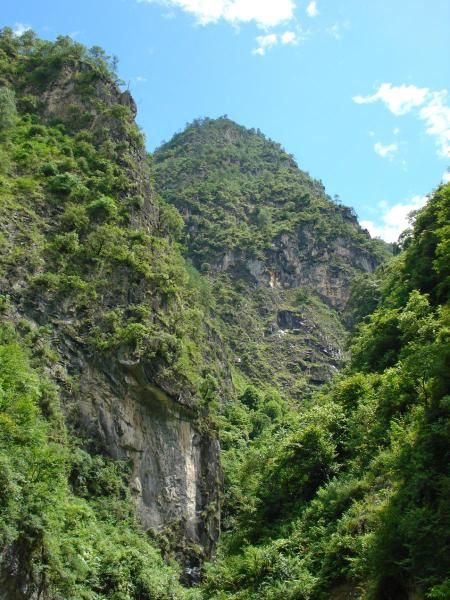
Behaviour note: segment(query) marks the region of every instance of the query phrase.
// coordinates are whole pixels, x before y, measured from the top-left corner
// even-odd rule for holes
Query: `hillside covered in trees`
[[[449,425],[449,283],[448,226],[450,215],[450,185],[438,190],[416,217],[414,229],[405,242],[406,249],[375,273],[372,289],[379,289],[375,310],[360,322],[351,342],[351,361],[342,373],[293,412],[267,427],[255,440],[242,441],[244,418],[236,415],[231,432],[236,436],[225,450],[234,479],[232,488],[240,500],[231,512],[229,530],[223,537],[218,562],[208,570],[205,597],[218,598],[447,598],[450,592],[449,569]],[[236,453],[236,437],[246,449]]]
[[[0,34],[0,600],[96,600],[198,600],[447,599],[450,595],[450,184],[436,189],[394,250],[361,228],[352,210],[336,202],[278,144],[225,118],[196,120],[149,157],[135,120],[136,106],[130,94],[120,88],[113,62],[99,47],[88,49],[64,36],[52,42],[37,39],[31,30],[18,37],[5,27]]]

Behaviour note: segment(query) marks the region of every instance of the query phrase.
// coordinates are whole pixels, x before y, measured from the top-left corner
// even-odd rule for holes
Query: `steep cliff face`
[[[132,495],[142,527],[159,535],[172,531],[174,547],[185,567],[188,581],[197,576],[197,569],[203,559],[212,556],[218,538],[220,526],[218,501],[221,481],[218,441],[201,426],[199,413],[193,391],[182,390],[170,379],[155,373],[155,368],[150,361],[132,360],[121,351],[110,357],[99,358],[90,354],[72,338],[62,334],[59,349],[72,376],[76,374],[77,394],[68,400],[76,403],[76,418],[71,417],[71,421],[93,452],[106,452],[114,458],[128,463],[131,468],[129,479]],[[203,549],[201,553],[191,551],[194,546]]]
[[[207,346],[201,300],[187,273],[175,239],[169,210],[155,200],[150,183],[150,171],[142,137],[134,122],[136,107],[128,92],[121,92],[109,71],[106,59],[63,37],[54,44],[27,37],[20,39],[5,31],[2,37],[1,87],[14,105],[16,122],[2,132],[1,245],[0,293],[11,304],[1,318],[35,329],[50,331],[56,359],[52,378],[60,384],[68,425],[92,453],[102,453],[127,462],[131,470],[129,481],[142,527],[160,534],[171,531],[172,546],[183,559],[187,578],[195,578],[199,562],[213,553],[219,530],[219,493],[221,478],[218,443],[212,429],[206,425],[208,410],[201,406],[202,352]]]
[[[225,251],[224,255],[214,264],[214,270],[220,272],[244,270],[251,285],[259,287],[288,289],[305,287],[318,296],[331,307],[341,311],[345,308],[349,298],[349,291],[354,272],[373,272],[380,261],[376,254],[360,247],[351,237],[337,237],[326,243],[316,237],[313,224],[304,224],[292,232],[284,232],[274,240],[262,259],[250,258],[244,253],[237,251]],[[356,220],[352,219],[354,224],[356,229]]]
[[[372,240],[367,231],[361,229],[352,210],[334,202],[327,196],[321,183],[310,178],[280,146],[265,138],[259,131],[247,130],[226,118],[196,121],[155,152],[154,160],[156,188],[166,201],[174,204],[184,217],[187,227],[186,246],[188,256],[214,286],[219,312],[226,323],[231,347],[235,350],[237,363],[256,381],[275,377],[286,392],[300,398],[308,385],[322,383],[341,365],[344,357],[345,332],[336,315],[344,310],[348,302],[351,282],[356,273],[372,272],[387,254],[382,243]],[[283,366],[274,376],[269,365],[275,363]]]
[[[372,272],[379,263],[379,259],[374,252],[364,248],[350,236],[337,236],[326,245],[317,240],[316,233],[312,225],[305,225],[294,232],[282,234],[275,243],[276,249],[268,251],[268,259],[269,285],[284,287],[305,287],[313,291],[323,300],[332,307],[340,310],[344,309],[349,298],[349,292],[353,271]],[[358,231],[356,219],[352,218],[348,225]],[[273,281],[270,280],[270,273],[273,273]]]

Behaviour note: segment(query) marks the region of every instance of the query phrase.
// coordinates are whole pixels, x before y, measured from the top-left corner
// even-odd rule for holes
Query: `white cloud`
[[[222,19],[234,25],[252,21],[262,28],[272,27],[293,19],[296,6],[294,0],[138,0],[138,2],[157,3],[178,8],[194,16],[199,24],[204,25],[217,22]]]
[[[375,94],[368,96],[364,96],[358,95],[353,97],[353,101],[358,104],[366,104],[373,103],[377,101],[381,101],[385,103],[388,109],[397,116],[406,114],[414,108],[423,104],[429,92],[429,88],[419,88],[413,85],[409,85],[393,86],[389,83],[383,83],[379,88]]]
[[[141,75],[139,75],[134,78],[134,80],[138,83],[143,83],[147,81],[147,78]]]
[[[380,157],[385,158],[392,160],[395,155],[398,151],[398,145],[394,143],[390,144],[384,145],[380,142],[374,143],[374,150]]]
[[[342,38],[340,30],[340,27],[338,23],[335,23],[334,25],[326,29],[326,32],[337,40],[341,40]]]
[[[13,33],[16,37],[20,37],[21,36],[27,31],[31,29],[31,27],[22,23],[16,22],[13,28]]]
[[[278,38],[277,34],[272,33],[272,34],[257,36],[256,40],[258,47],[253,50],[253,54],[256,54],[262,56],[265,54],[266,50],[270,48],[278,43]]]
[[[361,220],[361,226],[369,230],[372,237],[379,237],[388,242],[395,242],[403,231],[408,228],[409,224],[408,216],[411,212],[419,209],[424,206],[427,200],[427,196],[419,196],[417,195],[407,200],[403,203],[398,203],[389,208],[386,201],[382,201],[378,206],[385,211],[380,217],[381,225],[369,220]]]
[[[295,32],[291,31],[287,31],[280,35],[281,42],[286,45],[287,44],[293,44],[297,43],[297,36]]]
[[[287,31],[281,34],[271,33],[265,35],[261,35],[256,37],[257,47],[251,52],[256,55],[264,56],[267,50],[275,46],[280,43],[284,45],[294,45],[298,43],[298,38],[296,33],[292,31]]]
[[[450,107],[446,102],[448,93],[446,89],[438,92],[431,92],[430,99],[425,106],[422,107],[419,113],[420,119],[424,121],[426,125],[426,134],[436,137],[436,144],[438,148],[438,155],[443,158],[450,157]]]
[[[319,15],[319,12],[317,6],[317,2],[313,0],[307,5],[306,12],[309,17],[313,18]]]
[[[435,137],[439,157],[450,157],[450,107],[447,100],[448,90],[433,91],[428,88],[422,88],[412,85],[406,85],[394,86],[390,83],[383,83],[373,95],[366,96],[358,95],[353,97],[353,101],[358,104],[367,104],[382,101],[395,116],[403,116],[415,110],[417,117],[425,123],[427,135]]]
[[[394,135],[398,135],[400,132],[400,128],[397,127],[393,129],[393,133]]]
[[[447,171],[443,173],[442,178],[442,183],[446,184],[449,183],[450,183],[450,171]]]

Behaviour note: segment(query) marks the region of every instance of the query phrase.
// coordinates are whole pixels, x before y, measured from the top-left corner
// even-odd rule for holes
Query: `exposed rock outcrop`
[[[180,394],[173,383],[155,374],[154,365],[129,361],[119,355],[106,363],[86,354],[76,341],[62,334],[59,348],[69,370],[76,371],[79,390],[75,399],[77,414],[76,425],[96,451],[106,452],[114,458],[127,461],[131,465],[130,485],[140,519],[144,529],[150,529],[156,534],[172,527],[177,535],[176,543],[186,567],[190,568],[189,548],[195,546],[202,548],[202,555],[194,557],[197,561],[212,555],[219,533],[220,521],[219,494],[221,479],[219,463],[219,445],[215,438],[201,430],[198,420],[199,415],[190,391],[186,390]]]

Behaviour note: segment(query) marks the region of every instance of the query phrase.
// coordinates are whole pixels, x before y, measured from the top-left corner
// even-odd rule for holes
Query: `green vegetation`
[[[381,257],[387,256],[385,244],[371,239],[367,233],[360,229],[351,210],[334,202],[326,195],[323,185],[299,169],[292,156],[288,155],[279,145],[269,140],[259,131],[246,129],[224,117],[217,119],[198,119],[156,151],[154,158],[154,175],[157,188],[166,201],[175,205],[188,221],[187,244],[194,263],[204,272],[221,260],[221,254],[237,252],[251,258],[263,258],[282,234],[301,230],[306,226],[314,232],[315,239],[326,244],[339,236],[347,237],[354,243]]]
[[[373,267],[389,256],[385,246],[361,230],[350,210],[334,202],[278,145],[225,119],[197,121],[158,150],[151,165],[134,121],[135,106],[129,94],[119,90],[114,63],[100,48],[87,49],[65,37],[46,43],[28,32],[17,38],[8,28],[0,33],[0,539],[0,589],[6,598],[46,597],[50,600],[262,599],[311,600],[354,598],[370,600],[447,599],[450,595],[450,428],[450,185],[440,187],[416,216],[413,230],[402,237],[402,250],[371,274],[343,253],[331,257],[330,248],[350,249]],[[203,583],[189,590],[179,583],[181,569],[173,558],[179,539],[170,527],[159,537],[141,532],[130,487],[131,463],[108,456],[107,449],[78,425],[77,408],[84,400],[78,373],[94,364],[111,365],[111,379],[118,359],[129,365],[146,364],[155,382],[168,382],[174,398],[184,396],[199,434],[220,437],[223,472],[222,533],[217,558],[206,566]],[[307,263],[312,254],[342,283],[344,312],[335,311],[329,297],[316,294],[314,279],[302,286],[256,281],[264,268],[277,270],[284,236],[293,236]],[[348,333],[342,322],[352,327],[347,367],[330,377],[345,362]]]
[[[0,506],[0,537],[2,549],[2,569],[0,580],[1,591],[15,596],[17,585],[26,598],[45,590],[47,597],[70,599],[129,599],[133,598],[166,599],[185,597],[177,579],[177,567],[165,565],[158,552],[138,529],[126,483],[127,466],[104,457],[88,455],[66,431],[59,405],[58,390],[42,372],[43,354],[35,356],[36,344],[42,344],[43,335],[33,332],[21,337],[11,326],[1,325],[0,330],[0,479],[1,483]]]
[[[420,598],[446,599],[450,591],[450,502],[450,428],[450,349],[448,269],[449,256],[450,185],[439,189],[418,216],[406,250],[390,262],[381,280],[381,295],[376,310],[361,322],[352,341],[352,358],[347,370],[295,412],[278,403],[273,417],[267,420],[267,401],[263,398],[231,408],[224,424],[224,463],[228,479],[228,516],[217,563],[208,568],[204,598],[277,598],[314,599],[341,597],[406,599],[413,593]]]
[[[170,207],[154,201],[146,155],[133,118],[132,101],[117,88],[106,56],[98,49],[87,50],[66,37],[52,43],[36,39],[31,31],[17,38],[6,28],[0,34],[0,279],[1,291],[0,368],[0,534],[2,550],[0,561],[0,587],[13,597],[31,597],[45,593],[47,598],[81,599],[184,598],[178,565],[166,565],[154,543],[140,531],[129,489],[130,465],[109,459],[101,443],[87,438],[78,428],[76,407],[80,396],[77,374],[62,352],[62,341],[77,345],[88,356],[95,355],[96,361],[113,362],[118,352],[129,361],[152,361],[154,370],[173,380],[173,390],[188,390],[200,403],[203,375],[201,342],[205,334],[201,294],[190,278],[178,246],[180,219]]]

